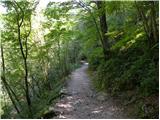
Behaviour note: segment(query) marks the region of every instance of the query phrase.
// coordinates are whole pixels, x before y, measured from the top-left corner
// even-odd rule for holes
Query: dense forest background
[[[5,0],[0,3],[6,10],[6,12],[0,15],[1,21],[1,77],[2,83],[1,90],[1,118],[40,118],[47,111],[50,104],[56,103],[56,98],[60,97],[60,91],[64,84],[69,74],[74,70],[80,66],[80,61],[83,60],[88,61],[89,65],[89,69],[88,71],[92,79],[93,84],[97,91],[105,91],[114,96],[120,95],[124,99],[129,99],[131,106],[135,109],[129,113],[140,118],[158,118],[159,108],[158,102],[159,94],[159,77],[158,73],[159,69],[159,1],[83,1],[77,0],[61,2],[49,2],[45,9],[40,10],[37,12],[39,1],[31,1],[27,0],[17,1],[5,1]]]

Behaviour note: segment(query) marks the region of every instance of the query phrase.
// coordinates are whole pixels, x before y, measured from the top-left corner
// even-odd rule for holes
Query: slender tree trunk
[[[148,44],[150,47],[151,43],[150,38],[150,33],[149,28],[148,21],[143,11],[136,1],[135,0],[135,4],[139,15],[142,20],[144,29],[145,32],[148,40]]]
[[[26,56],[25,56],[23,47],[21,39],[21,30],[20,29],[21,25],[20,27],[19,22],[17,22],[18,32],[18,38],[19,44],[23,59],[24,63],[25,76],[24,80],[25,78],[25,91],[27,103],[30,115],[31,115],[31,102],[29,94],[29,90],[28,79],[28,73],[27,58],[27,53],[26,55]],[[29,51],[27,49],[26,47],[26,51]]]
[[[104,34],[107,33],[108,27],[107,28],[106,18],[105,11],[103,11],[103,13],[101,17],[100,18],[100,22],[101,30],[99,29],[96,19],[89,8],[84,4],[86,3],[84,3],[80,0],[79,3],[80,7],[81,6],[90,13],[94,23],[96,27],[97,32],[101,41],[103,52],[105,61],[110,55],[110,50],[107,36]],[[102,1],[97,1],[97,6],[99,6],[98,9],[101,9],[101,6],[104,10],[104,2]],[[102,26],[105,25],[104,27]]]
[[[145,30],[148,41],[148,44],[149,48],[153,48],[152,47],[158,40],[159,34],[158,36],[158,31],[156,19],[156,13],[155,6],[155,2],[153,1],[148,2],[148,3],[150,7],[147,9],[151,12],[149,12],[149,16],[148,20],[147,17],[144,12],[143,7],[144,6],[139,6],[139,5],[135,0],[135,4],[138,11],[138,13],[141,18],[143,23],[144,29]]]
[[[5,79],[5,84],[7,85],[8,89],[15,99],[20,107],[22,108],[22,106],[19,101],[19,100],[15,92],[14,91],[8,83],[6,79],[6,77],[3,77],[2,80]],[[4,63],[4,56],[3,53],[4,55],[2,43],[1,45],[1,50],[2,60]],[[2,76],[6,76],[5,75],[5,63],[3,67],[4,75]]]
[[[100,17],[99,15],[100,23],[102,37],[102,41],[103,49],[105,60],[110,56],[110,48],[107,35],[105,34],[108,32],[108,28],[106,20],[105,7],[105,2],[103,1],[97,1],[97,4],[98,10],[102,11]]]
[[[20,113],[20,111],[17,106],[16,103],[13,98],[12,94],[11,94],[9,86],[6,80],[5,73],[5,64],[3,52],[3,47],[1,43],[1,51],[2,65],[2,71],[3,69],[1,78],[4,85],[9,96],[9,98],[10,98],[12,103],[16,110],[19,115]]]
[[[154,40],[154,43],[156,43],[159,39],[158,27],[156,19],[156,14],[155,5],[155,1],[151,1],[150,4],[151,2],[151,17],[152,23],[151,21],[152,27],[153,36]]]
[[[21,38],[21,27],[24,22],[24,12],[20,5],[15,1],[13,1],[13,6],[16,11],[17,15],[16,17],[17,19],[17,30],[18,38],[20,49],[22,56],[24,64],[25,78],[24,76],[25,84],[25,89],[26,99],[28,107],[29,113],[29,117],[33,116],[32,115],[31,108],[31,100],[29,95],[29,91],[28,78],[28,73],[27,58],[28,52],[27,41],[31,31],[31,21],[29,21],[30,23],[30,29],[28,33],[25,37],[25,45],[26,49],[25,49],[26,51],[24,52],[23,46]],[[22,16],[20,16],[20,11],[22,14]]]
[[[20,107],[22,108],[22,105],[21,105],[19,100],[16,94],[6,80],[6,83],[8,87],[8,88],[15,99]],[[6,78],[5,77],[5,79],[6,79]]]

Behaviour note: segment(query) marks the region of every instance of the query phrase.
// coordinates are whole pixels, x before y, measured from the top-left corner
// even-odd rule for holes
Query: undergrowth
[[[159,84],[158,73],[158,48],[157,46],[149,49],[145,41],[146,39],[143,33],[137,33],[132,35],[136,37],[131,37],[130,41],[126,36],[122,37],[122,40],[119,41],[114,44],[111,49],[112,53],[112,55],[107,61],[101,60],[101,62],[97,65],[98,67],[94,70],[96,74],[94,74],[93,83],[97,90],[102,91],[106,91],[112,94],[113,95],[117,95],[123,92],[130,91],[138,91],[137,97],[138,96],[140,96],[144,98],[144,99],[150,96],[158,93],[159,89],[158,82]],[[140,104],[141,108],[137,114],[137,116],[138,116],[145,118],[144,111],[142,108],[142,104],[141,106]],[[159,114],[155,110],[154,114]],[[149,116],[150,119],[153,116]],[[91,70],[93,70],[91,65]],[[139,104],[138,102],[137,105]],[[143,105],[145,104],[144,102]]]
[[[27,118],[32,118],[36,119],[39,118],[39,119],[43,117],[44,115],[50,111],[49,109],[50,107],[54,107],[55,104],[58,99],[61,98],[60,91],[64,86],[65,85],[65,81],[69,79],[69,77],[68,75],[74,70],[80,67],[81,66],[80,63],[77,62],[77,63],[70,66],[71,67],[63,76],[65,77],[61,78],[61,74],[60,76],[57,72],[57,76],[55,78],[54,70],[50,70],[51,74],[50,72],[51,75],[49,75],[48,80],[54,81],[53,82],[51,86],[53,87],[49,88],[47,83],[45,83],[40,87],[42,88],[40,92],[37,91],[37,93],[35,96],[31,96],[32,103],[31,106],[31,115],[29,115],[28,107],[25,101],[25,97],[23,98],[24,100],[20,102],[21,105],[20,110],[20,114],[17,114],[17,113],[12,104],[5,105],[2,109],[3,110],[3,114],[1,116],[2,119],[8,118],[13,119],[11,118],[17,119],[22,118],[26,119]]]

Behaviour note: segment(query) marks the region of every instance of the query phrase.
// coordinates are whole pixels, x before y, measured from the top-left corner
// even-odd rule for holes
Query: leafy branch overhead
[[[54,111],[50,111],[50,107],[56,105],[57,99],[62,99],[62,97],[68,95],[61,93],[61,89],[66,86],[66,83],[70,76],[72,71],[81,66],[86,61],[89,67],[86,73],[90,74],[95,91],[102,91],[113,96],[120,98],[120,99],[115,98],[123,103],[125,111],[130,112],[129,116],[133,116],[136,118],[158,118],[158,102],[159,82],[158,74],[159,56],[159,39],[158,27],[159,15],[158,1],[102,1],[82,0],[62,1],[52,0],[54,1],[36,0],[8,0],[10,1],[2,0],[0,6],[5,11],[0,15],[1,23],[1,63],[2,71],[1,69],[2,89],[1,100],[2,106],[0,111],[2,118],[44,118],[44,116],[49,115],[53,118]],[[82,81],[84,79],[79,76]],[[130,104],[133,109],[130,109]]]

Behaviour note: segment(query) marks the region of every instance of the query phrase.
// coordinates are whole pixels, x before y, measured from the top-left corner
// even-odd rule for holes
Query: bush
[[[141,44],[141,41],[138,41],[138,42],[125,50],[121,51],[116,55],[113,55],[110,59],[105,62],[101,62],[98,68],[97,69],[97,73],[94,84],[100,90],[107,90],[111,92],[112,93],[116,93],[116,91],[124,91],[129,90],[138,89],[140,94],[144,96],[150,95],[156,92],[158,92],[158,69],[153,58],[155,57],[146,51],[142,50],[138,44]]]

